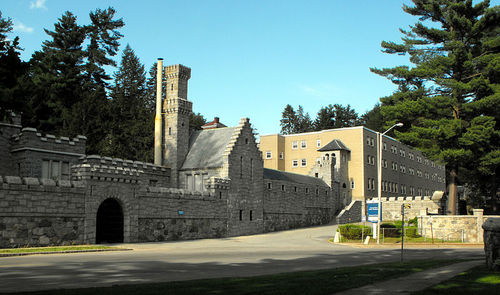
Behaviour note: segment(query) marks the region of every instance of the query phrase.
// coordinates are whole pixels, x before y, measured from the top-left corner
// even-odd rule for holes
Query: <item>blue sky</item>
[[[188,95],[193,104],[194,111],[202,114],[210,121],[216,115],[228,126],[236,125],[241,117],[247,117],[260,134],[279,133],[281,114],[287,103],[296,108],[299,104],[314,118],[320,107],[330,104],[350,105],[361,114],[372,108],[381,97],[391,94],[396,89],[390,82],[370,72],[369,67],[388,67],[407,63],[407,57],[387,55],[380,51],[381,40],[400,41],[399,28],[406,28],[418,20],[402,12],[402,4],[411,2],[404,0],[360,0],[356,1],[334,0],[325,1],[231,0],[222,0],[104,1],[91,0],[81,1],[55,0],[2,0],[2,16],[12,18],[15,28],[14,35],[20,36],[20,44],[24,49],[21,59],[28,60],[33,52],[40,49],[43,41],[49,39],[43,29],[52,30],[59,17],[68,10],[76,15],[80,24],[89,24],[88,13],[97,8],[115,7],[119,18],[123,18],[126,26],[120,30],[124,36],[121,40],[122,50],[128,42],[148,71],[158,57],[165,58],[164,65],[181,63],[192,69]],[[497,5],[500,1],[492,1],[492,5]],[[119,62],[121,53],[115,58]]]

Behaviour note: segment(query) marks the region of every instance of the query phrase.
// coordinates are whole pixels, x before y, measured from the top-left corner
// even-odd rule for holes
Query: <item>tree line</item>
[[[380,111],[380,105],[376,104],[373,108],[360,116],[349,104],[345,106],[338,104],[330,104],[320,108],[314,121],[310,116],[303,108],[300,104],[296,111],[291,105],[287,104],[282,113],[282,119],[280,120],[281,134],[290,134],[338,128],[358,126],[363,126],[376,131],[380,131],[383,127],[384,123],[381,118]]]
[[[43,132],[67,136],[84,135],[88,138],[87,145],[87,153],[151,162],[153,161],[154,113],[156,90],[156,64],[152,65],[147,76],[145,68],[131,47],[127,44],[121,55],[121,61],[118,66],[113,58],[119,53],[120,40],[123,36],[119,31],[124,25],[123,18],[116,18],[116,11],[112,8],[94,10],[89,13],[90,22],[83,25],[79,24],[76,16],[68,11],[60,17],[52,30],[45,29],[48,39],[42,43],[41,50],[35,52],[29,61],[25,62],[20,59],[19,36],[9,40],[8,35],[12,32],[13,24],[11,18],[3,18],[0,10],[0,120],[9,120],[12,114],[22,114],[22,126],[35,127]],[[198,128],[206,122],[201,114],[192,114],[192,128]],[[105,68],[119,66],[113,76],[108,75]]]

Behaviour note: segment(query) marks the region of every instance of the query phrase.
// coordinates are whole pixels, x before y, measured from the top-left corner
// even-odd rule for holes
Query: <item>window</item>
[[[265,153],[266,159],[271,159],[272,157],[272,152],[270,151],[266,151],[266,155]]]
[[[282,152],[280,152],[279,156],[279,160],[280,158],[282,160],[284,157],[284,153]]]
[[[320,157],[316,159],[317,163],[320,164],[321,162],[321,158]]]
[[[387,150],[387,145],[384,141],[383,146],[383,150]]]
[[[272,189],[272,183],[270,182],[268,183],[267,184],[267,189],[270,190]]]
[[[301,167],[306,167],[307,165],[307,160],[305,159],[301,159]]]
[[[42,160],[42,173],[41,178],[59,180],[57,179],[69,180],[70,178],[70,173],[69,162],[56,161],[52,160]]]
[[[285,191],[285,185],[281,185],[281,191]]]
[[[386,168],[387,168],[387,160],[383,160],[383,167]]]
[[[239,220],[242,221],[243,219],[243,210],[239,210]]]
[[[241,156],[240,159],[240,179],[243,178],[243,156]]]
[[[319,188],[316,188],[315,192],[317,196],[318,194],[319,196]]]
[[[318,139],[316,142],[316,147],[321,147],[321,140]]]
[[[188,174],[187,176],[186,174],[186,188],[189,192],[190,191],[193,189],[193,176]]]
[[[305,149],[307,146],[307,145],[306,141],[301,141],[301,149]]]
[[[400,155],[401,157],[405,157],[405,151],[404,150],[400,150]]]
[[[171,127],[169,127],[168,132],[169,135],[172,135],[172,131]]]
[[[370,144],[371,146],[375,146],[374,142],[374,138],[370,138]]]
[[[305,190],[306,193],[309,193],[309,188],[306,187]]]
[[[292,160],[292,167],[298,167],[298,160]]]
[[[293,141],[292,144],[292,149],[298,149],[298,142],[297,141]]]
[[[354,180],[351,180],[351,189],[354,189],[355,188],[355,184]]]
[[[294,192],[297,192],[297,186],[294,186]]]
[[[250,161],[250,178],[253,179],[253,158],[251,158]]]
[[[253,219],[253,212],[251,209],[249,212],[249,220],[252,221]]]
[[[371,137],[367,136],[366,140],[368,141],[366,141],[367,145],[370,145],[370,138]]]

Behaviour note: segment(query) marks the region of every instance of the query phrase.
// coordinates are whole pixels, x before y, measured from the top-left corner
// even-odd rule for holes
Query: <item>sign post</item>
[[[403,262],[403,257],[404,239],[404,217],[405,209],[410,209],[411,207],[411,205],[409,204],[404,204],[404,202],[401,206],[402,221],[401,234],[401,240],[402,238],[401,245],[401,262]]]
[[[377,230],[376,230],[380,225],[378,224],[379,214],[379,204],[377,200],[368,200],[367,203],[367,211],[368,219],[367,217],[368,222],[372,222],[373,224],[373,228],[372,230],[373,234],[373,238],[378,240],[377,234]]]

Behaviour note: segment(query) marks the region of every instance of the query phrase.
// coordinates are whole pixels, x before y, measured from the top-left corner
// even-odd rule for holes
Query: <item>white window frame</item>
[[[300,147],[302,148],[300,149],[306,149],[307,147],[307,141],[306,140],[302,140],[301,143]]]
[[[279,157],[279,159],[282,159],[280,160],[284,159],[284,153],[282,152],[280,152]]]
[[[301,163],[300,161],[301,167],[307,167],[307,159],[306,160],[305,158],[301,159]]]
[[[270,151],[266,151],[265,153],[266,159],[272,159],[272,152]]]
[[[293,168],[298,167],[299,167],[299,163],[297,159],[293,160],[292,161],[292,166]]]
[[[321,140],[319,139],[317,140],[316,141],[316,147],[321,147]]]
[[[294,150],[298,149],[298,141],[293,141],[292,144],[292,149]]]

